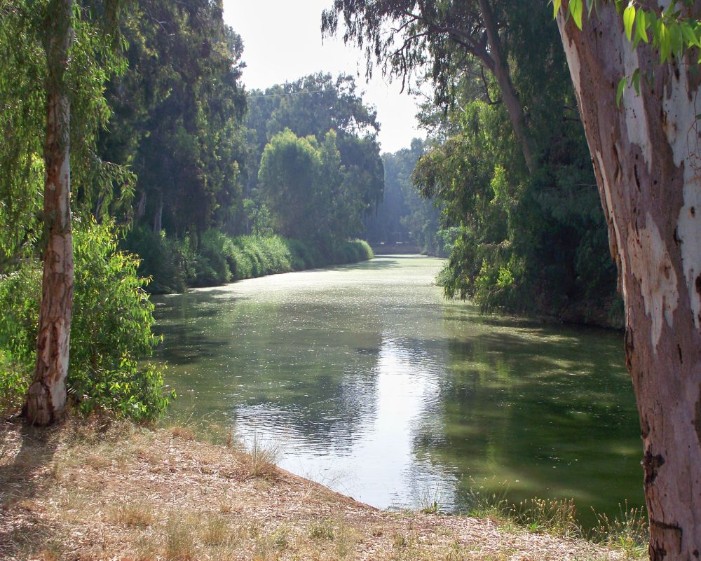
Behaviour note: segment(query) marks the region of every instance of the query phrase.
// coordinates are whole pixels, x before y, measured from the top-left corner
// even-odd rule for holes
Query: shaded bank
[[[278,235],[258,236],[249,235],[232,237],[214,229],[197,236],[189,236],[182,240],[173,240],[160,233],[141,227],[129,232],[123,244],[125,249],[142,257],[139,274],[153,279],[148,288],[150,292],[158,294],[184,292],[187,288],[216,286],[239,280],[262,277],[267,275],[363,261],[373,257],[372,248],[363,240],[330,241],[321,245],[299,240],[284,238]]]

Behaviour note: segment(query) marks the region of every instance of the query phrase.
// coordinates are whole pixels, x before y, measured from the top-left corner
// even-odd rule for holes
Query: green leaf
[[[556,18],[560,10],[562,0],[552,0],[553,6],[553,18]]]
[[[633,4],[631,2],[624,11],[623,16],[623,20],[625,33],[628,41],[632,41],[632,36],[633,26],[636,19],[636,10]]]
[[[659,21],[656,35],[656,39],[659,47],[660,57],[660,62],[664,63],[670,58],[672,50],[672,40],[668,29],[664,22]]]
[[[639,96],[640,92],[640,69],[636,68],[633,73],[631,80],[631,83],[635,91]]]
[[[623,95],[626,88],[626,78],[624,77],[619,80],[619,82],[617,87],[616,98],[616,104],[619,108],[620,107]]]
[[[649,38],[647,32],[647,28],[649,25],[645,12],[643,10],[639,10],[636,12],[635,23],[635,34],[636,42],[641,40],[648,44]]]
[[[689,22],[681,22],[681,30],[684,41],[688,47],[701,46],[699,40],[696,34],[694,29]]]
[[[569,5],[569,10],[578,29],[582,30],[583,5],[582,0],[570,0]]]
[[[673,24],[669,26],[670,43],[670,47],[671,53],[680,56],[682,55],[684,42],[683,35],[682,26],[678,23],[674,22]]]

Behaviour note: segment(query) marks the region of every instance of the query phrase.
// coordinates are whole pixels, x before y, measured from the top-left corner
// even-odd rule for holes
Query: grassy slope
[[[265,453],[246,454],[222,436],[218,445],[197,440],[189,428],[148,430],[124,423],[90,424],[70,422],[63,427],[43,432],[17,424],[0,423],[0,559],[11,560],[196,560],[438,560],[492,561],[504,560],[608,560],[625,558],[621,552],[607,550],[586,542],[531,533],[512,526],[500,526],[488,519],[380,511],[274,467]]]

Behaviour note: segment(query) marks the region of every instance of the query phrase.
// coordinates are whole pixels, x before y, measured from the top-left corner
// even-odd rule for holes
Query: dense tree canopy
[[[393,245],[399,243],[408,244],[424,252],[436,255],[441,254],[445,251],[444,244],[438,234],[439,228],[439,211],[433,202],[421,197],[412,180],[412,174],[419,159],[425,153],[425,143],[419,139],[413,139],[409,148],[403,149],[393,154],[386,153],[382,156],[385,172],[383,201],[378,205],[377,209],[368,216],[365,223],[367,239],[372,243]]]
[[[241,118],[245,109],[244,92],[240,84],[242,44],[239,36],[223,23],[221,5],[208,0],[174,3],[163,0],[144,0],[137,3],[122,24],[122,32],[129,46],[127,52],[128,70],[110,85],[107,98],[114,111],[108,134],[103,135],[101,145],[104,158],[130,165],[137,176],[134,216],[137,222],[147,224],[157,231],[163,228],[178,236],[190,231],[200,232],[214,225],[222,225],[235,218],[240,202],[239,168],[244,150]]]
[[[381,200],[383,185],[383,172],[377,139],[379,128],[375,112],[366,105],[357,91],[354,79],[343,75],[334,80],[329,74],[317,74],[302,78],[294,82],[275,86],[265,91],[253,91],[250,96],[247,122],[252,140],[251,158],[248,163],[249,170],[257,170],[265,147],[274,135],[288,129],[299,137],[314,137],[321,144],[329,130],[334,130],[336,137],[336,145],[340,155],[340,163],[344,170],[344,184],[354,198],[358,197],[363,212],[368,212]],[[257,177],[249,176],[249,192],[255,189]]]

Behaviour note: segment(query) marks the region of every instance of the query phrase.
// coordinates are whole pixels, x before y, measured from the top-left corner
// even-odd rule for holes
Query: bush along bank
[[[148,288],[151,293],[181,292],[189,287],[215,286],[235,281],[274,274],[363,261],[374,257],[371,247],[363,240],[331,241],[318,245],[298,240],[286,239],[278,235],[260,236],[249,235],[232,237],[214,229],[206,231],[198,237],[189,236],[178,242],[167,237],[164,232],[156,233],[144,228],[137,228],[127,235],[123,245],[127,250],[140,256],[142,260],[138,273],[152,279]]]

